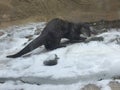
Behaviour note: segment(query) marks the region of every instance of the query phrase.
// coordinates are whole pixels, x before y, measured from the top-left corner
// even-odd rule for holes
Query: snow
[[[39,90],[37,89],[41,88],[41,90],[78,90],[88,83],[94,83],[103,87],[102,90],[109,90],[109,86],[107,86],[106,82],[108,83],[112,77],[120,75],[120,69],[119,71],[120,65],[119,66],[120,60],[120,46],[119,44],[120,32],[115,30],[114,29],[108,32],[103,33],[97,36],[102,36],[104,37],[104,41],[100,42],[96,41],[92,41],[88,43],[77,43],[69,45],[67,45],[67,47],[60,48],[52,51],[46,51],[43,46],[40,47],[27,55],[26,56],[13,59],[9,58],[6,58],[7,55],[16,53],[17,52],[23,48],[28,42],[29,41],[26,37],[30,35],[33,35],[33,39],[39,35],[35,35],[33,34],[35,34],[37,28],[43,29],[45,25],[44,24],[46,23],[32,23],[34,24],[30,24],[22,26],[17,26],[11,27],[6,30],[4,30],[6,35],[0,39],[0,78],[18,78],[18,80],[16,81],[5,81],[5,83],[1,84],[0,85],[0,89],[3,90],[11,90],[15,89],[18,90],[22,89],[29,90]],[[58,62],[58,64],[54,66],[44,66],[43,62],[49,58],[55,55],[55,54],[59,57]],[[22,81],[23,81],[27,83],[20,82]],[[37,85],[37,84],[41,84],[42,85]],[[98,80],[103,80],[101,81]],[[20,77],[20,81],[19,80]]]

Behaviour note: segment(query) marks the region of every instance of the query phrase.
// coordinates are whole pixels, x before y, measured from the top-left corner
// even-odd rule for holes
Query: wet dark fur
[[[74,23],[66,21],[56,18],[57,19],[54,19],[47,23],[46,27],[45,27],[40,36],[39,36],[34,40],[30,43],[24,48],[19,52],[16,54],[8,56],[6,57],[13,58],[19,57],[33,50],[42,45],[44,45],[46,49],[51,50],[61,47],[63,47],[60,43],[60,42],[62,38],[66,38],[70,40],[71,42],[73,41],[80,40],[84,41],[86,38],[79,37],[81,36],[79,35],[85,32],[89,37],[90,35],[90,31],[89,26],[83,23],[84,24],[78,23]],[[84,30],[86,31],[82,31],[82,28],[86,29]]]

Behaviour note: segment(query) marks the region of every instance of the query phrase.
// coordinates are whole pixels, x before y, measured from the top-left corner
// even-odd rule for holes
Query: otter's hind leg
[[[60,44],[60,40],[54,40],[52,41],[48,41],[45,43],[45,47],[47,50],[51,50],[63,47],[67,46],[66,45]]]

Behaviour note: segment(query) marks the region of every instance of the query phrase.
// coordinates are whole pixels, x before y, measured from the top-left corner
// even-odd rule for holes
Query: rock
[[[120,83],[116,81],[111,81],[109,84],[109,85],[111,88],[111,90],[120,90]]]
[[[89,39],[85,40],[85,43],[87,43],[91,41],[103,41],[104,39],[102,36],[100,37],[95,37],[87,38]]]
[[[7,36],[7,33],[3,32],[5,31],[0,31],[0,39],[1,39]]]
[[[93,84],[89,84],[85,86],[80,90],[101,90],[99,87]]]
[[[57,64],[58,63],[58,59],[59,59],[57,55],[55,54],[53,58],[53,56],[49,57],[47,57],[49,58],[42,63],[46,66],[52,66]]]
[[[33,35],[27,35],[29,36],[24,37],[28,39],[28,41],[32,40],[33,39]]]
[[[2,32],[0,32],[0,36],[1,36],[5,33]]]

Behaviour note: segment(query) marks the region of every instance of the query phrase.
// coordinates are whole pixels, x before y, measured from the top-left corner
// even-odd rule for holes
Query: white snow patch
[[[7,82],[3,84],[0,84],[0,88],[1,90],[5,90],[9,88],[10,90],[15,89],[21,89],[23,86],[25,90],[29,90],[29,88],[33,90],[38,90],[36,89],[41,88],[41,90],[77,90],[82,86],[82,82],[88,82],[95,81],[95,82],[102,79],[109,79],[114,76],[119,76],[120,74],[120,69],[119,71],[120,65],[119,66],[120,60],[120,45],[116,42],[116,38],[120,39],[119,38],[120,36],[120,32],[116,31],[112,31],[108,32],[98,35],[98,36],[102,36],[106,39],[102,42],[92,41],[86,44],[87,43],[78,43],[70,45],[66,47],[57,49],[52,51],[44,52],[44,47],[41,47],[33,52],[30,56],[25,57],[21,57],[13,59],[6,58],[7,55],[13,54],[17,52],[22,49],[25,45],[24,44],[29,40],[24,37],[31,35],[34,35],[37,25],[41,25],[42,28],[43,23],[39,24],[32,24],[20,27],[20,26],[12,28],[14,30],[9,30],[5,32],[9,34],[9,35],[4,38],[1,39],[0,46],[0,65],[4,64],[4,67],[0,67],[0,77],[14,77],[12,78],[19,77],[32,77],[49,78],[47,79],[52,81],[50,82],[54,84],[55,84],[55,82],[53,83],[52,80],[56,80],[57,82],[61,82],[56,86],[57,85],[47,85],[47,80],[45,85],[39,85],[41,86],[19,83],[15,84],[10,82]],[[45,66],[43,65],[43,61],[44,61],[54,54],[56,54],[60,59],[58,60],[58,64],[54,66]],[[102,90],[109,90],[109,87],[102,85],[103,86],[104,86]],[[69,83],[68,85],[62,85],[65,83]],[[71,78],[71,85],[68,81],[70,80]],[[101,83],[105,84],[105,81]]]

